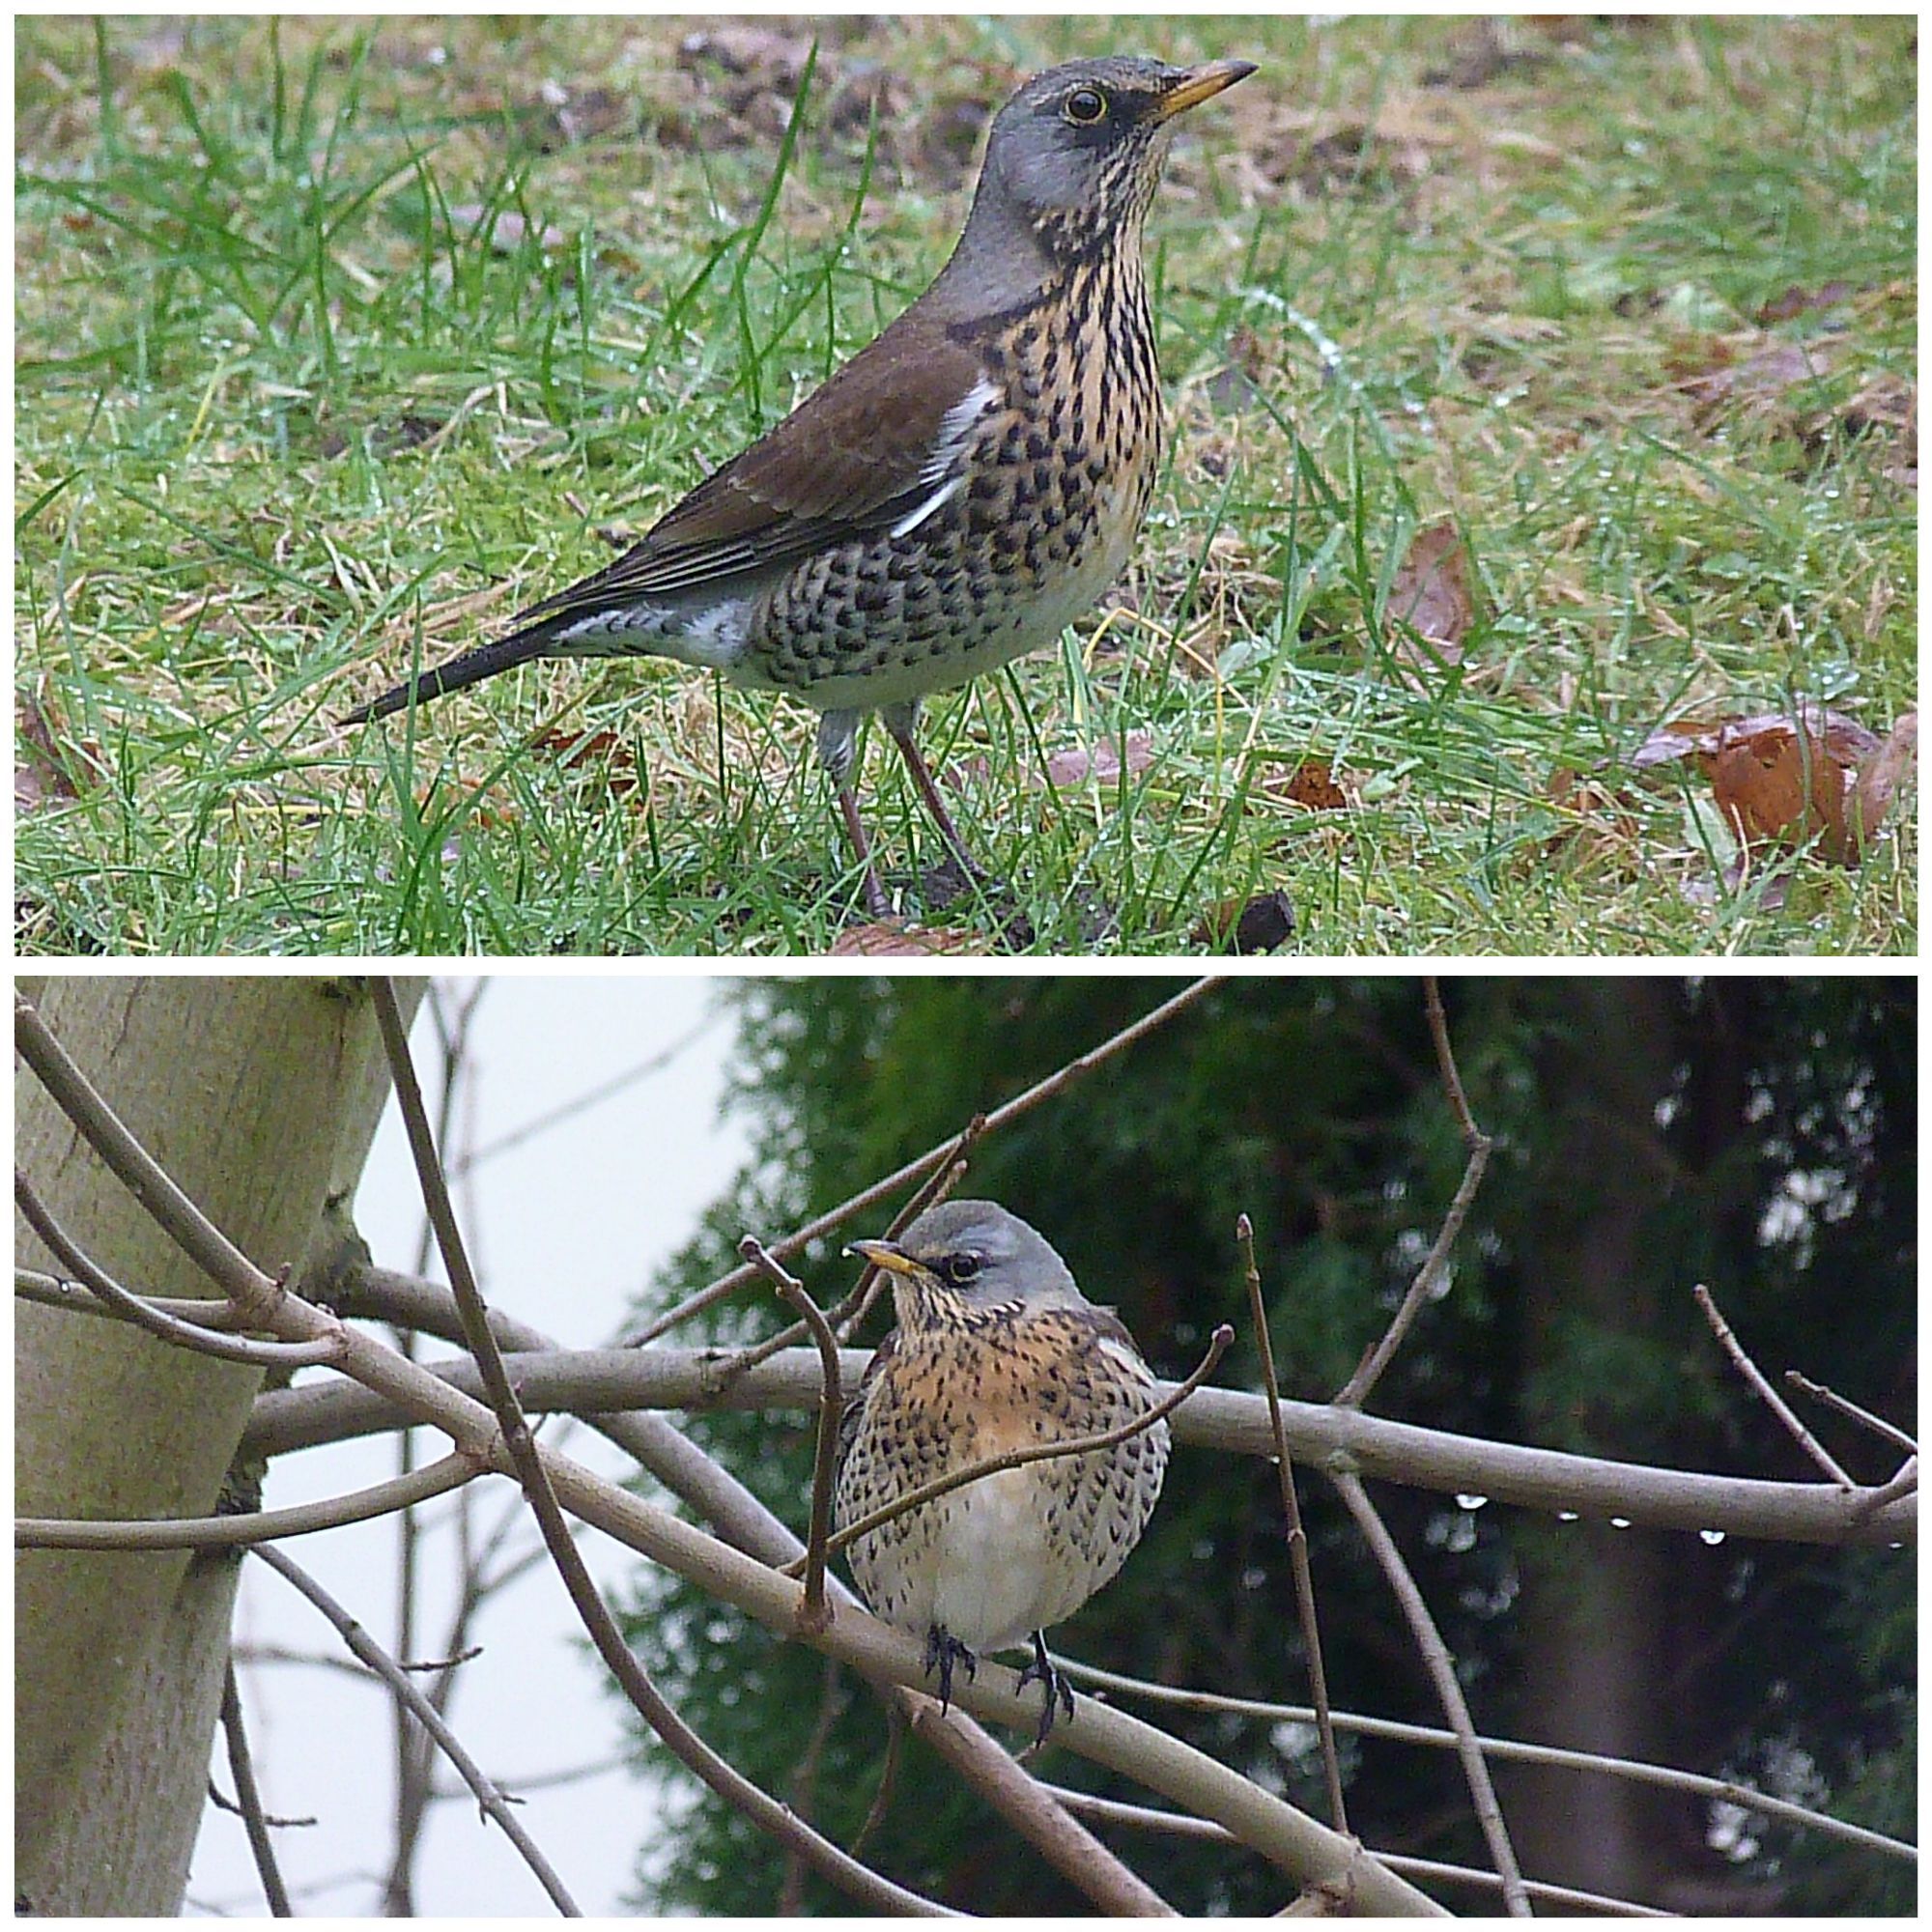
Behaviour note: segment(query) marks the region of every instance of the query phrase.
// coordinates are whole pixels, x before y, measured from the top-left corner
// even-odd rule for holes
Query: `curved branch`
[[[474,1458],[457,1451],[422,1468],[342,1496],[283,1509],[194,1519],[112,1520],[94,1520],[18,1519],[14,1525],[14,1548],[114,1551],[244,1547],[333,1528],[392,1514],[461,1488],[485,1471]]]

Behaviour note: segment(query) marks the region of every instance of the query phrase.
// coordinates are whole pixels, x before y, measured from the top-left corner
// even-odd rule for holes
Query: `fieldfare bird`
[[[952,257],[925,293],[786,418],[693,490],[614,563],[521,612],[508,635],[463,653],[349,713],[346,724],[377,718],[546,656],[657,656],[718,671],[730,685],[781,690],[819,711],[818,755],[834,783],[872,915],[888,911],[851,782],[860,718],[878,709],[956,866],[981,880],[914,739],[920,702],[1053,641],[1120,574],[1148,509],[1164,441],[1153,332],[1142,259],[1142,233],[1178,117],[1255,71],[1239,60],[1178,68],[1140,58],[1099,58],[1058,67],[1029,81],[995,117],[969,219]]]
[[[1009,1451],[1109,1431],[1145,1414],[1157,1402],[1154,1378],[1118,1316],[1086,1300],[1059,1254],[1027,1223],[989,1201],[951,1201],[923,1213],[896,1241],[864,1240],[851,1247],[890,1276],[898,1324],[878,1349],[843,1419],[834,1500],[836,1524],[842,1528],[929,1481]],[[1171,1442],[1164,1418],[1107,1449],[1036,1462],[977,1479],[852,1541],[847,1555],[858,1589],[875,1615],[925,1640],[927,1668],[947,1704],[955,1663],[975,1675],[978,1652],[1006,1650],[1031,1639],[1035,1656],[1019,1678],[1045,1686],[1037,1741],[1044,1743],[1060,1706],[1072,1718],[1072,1690],[1046,1652],[1042,1631],[1070,1615],[1117,1573],[1142,1535],[1159,1495]]]

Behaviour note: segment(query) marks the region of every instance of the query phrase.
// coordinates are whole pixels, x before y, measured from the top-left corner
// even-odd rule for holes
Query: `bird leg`
[[[931,772],[919,750],[914,735],[915,712],[912,707],[889,706],[882,715],[887,730],[901,753],[911,778],[952,856],[967,878],[983,886],[993,882],[990,874],[976,861],[966,847],[943,799]]]
[[[890,917],[893,907],[875,870],[869,841],[860,817],[853,778],[860,712],[850,709],[835,709],[822,712],[817,734],[817,752],[820,763],[834,784],[848,839],[862,867],[864,895],[868,916],[877,921]]]
[[[848,781],[838,787],[838,801],[848,838],[862,866],[864,895],[868,915],[875,920],[884,920],[892,914],[892,903],[879,879],[873,865],[869,843],[859,811],[855,791]]]
[[[1035,1747],[1043,1746],[1055,1721],[1057,1704],[1063,1707],[1069,1721],[1073,1716],[1073,1695],[1070,1684],[1050,1659],[1044,1644],[1043,1633],[1036,1632],[1033,1635],[1035,1661],[1024,1667],[1019,1675],[1017,1688],[1022,1690],[1032,1681],[1040,1681],[1045,1689],[1045,1698]]]
[[[977,1657],[973,1651],[942,1627],[934,1623],[929,1629],[924,1660],[924,1670],[929,1677],[937,1668],[939,1679],[939,1692],[943,1715],[950,1706],[952,1670],[956,1662],[963,1663],[969,1680],[975,1679],[977,1674]]]

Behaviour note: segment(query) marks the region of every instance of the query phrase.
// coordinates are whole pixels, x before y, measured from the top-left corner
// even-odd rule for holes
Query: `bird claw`
[[[1045,1698],[1036,1741],[1036,1748],[1043,1746],[1055,1722],[1057,1706],[1063,1707],[1069,1722],[1073,1716],[1073,1694],[1069,1682],[1052,1662],[1044,1646],[1043,1634],[1037,1632],[1034,1635],[1035,1659],[1020,1671],[1016,1689],[1022,1691],[1030,1682],[1040,1681],[1045,1689]]]
[[[939,1693],[943,1716],[950,1706],[952,1670],[956,1662],[964,1664],[969,1682],[977,1677],[977,1657],[971,1649],[941,1627],[934,1625],[929,1629],[924,1660],[924,1670],[929,1677],[937,1668],[939,1680]]]

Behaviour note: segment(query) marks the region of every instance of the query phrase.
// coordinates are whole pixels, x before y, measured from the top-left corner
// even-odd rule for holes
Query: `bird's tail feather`
[[[551,626],[532,625],[467,651],[388,691],[345,715],[343,724],[355,724],[387,716],[413,702],[420,703],[452,691],[462,689],[536,659],[556,654]]]

